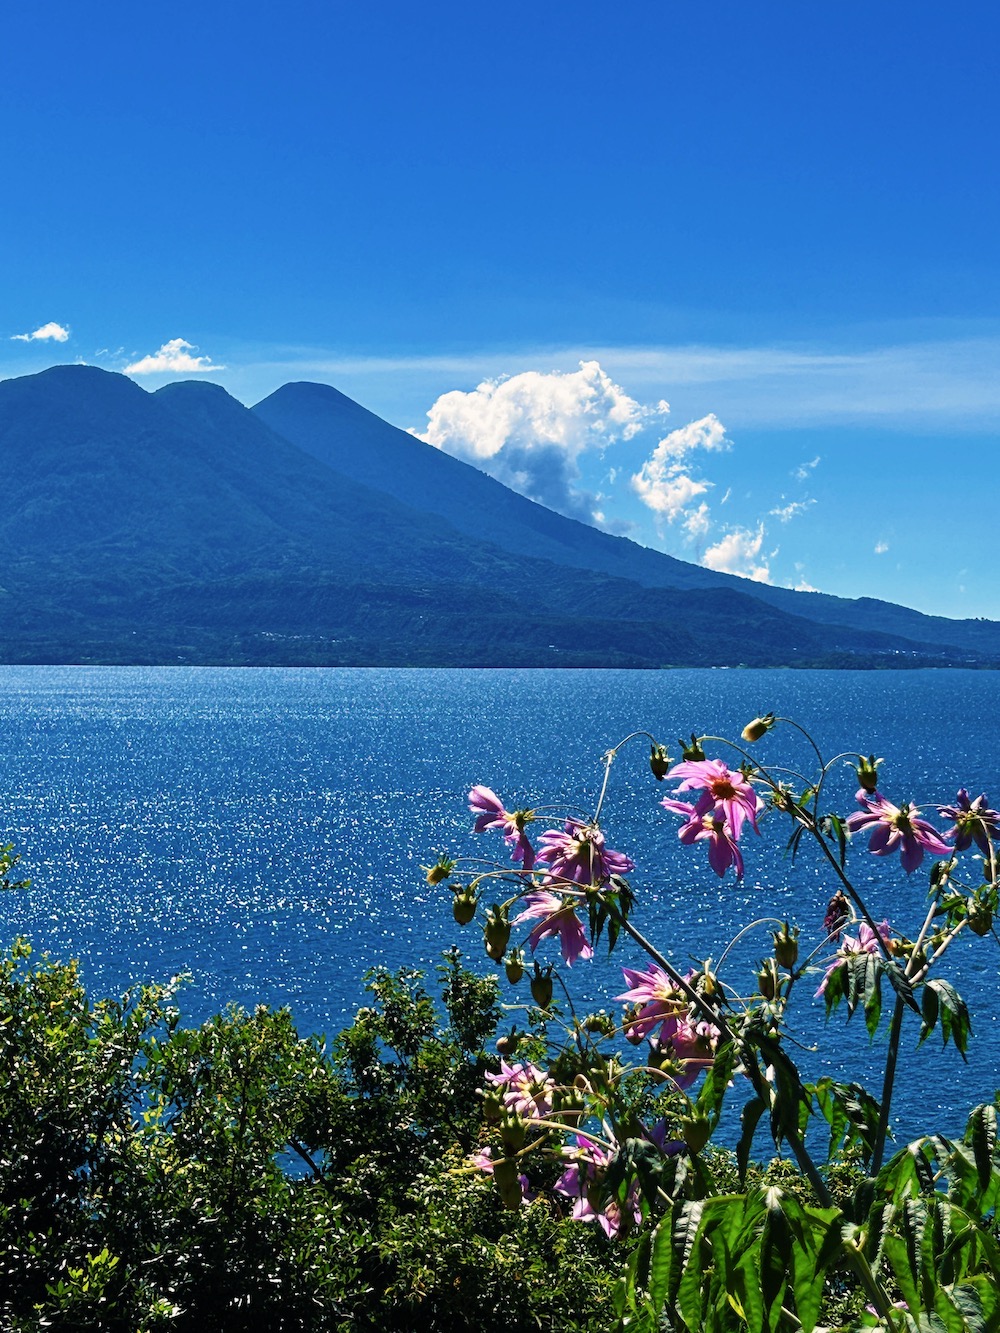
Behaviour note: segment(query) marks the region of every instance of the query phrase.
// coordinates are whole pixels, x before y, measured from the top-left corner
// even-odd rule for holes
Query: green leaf
[[[980,1104],[974,1108],[969,1117],[964,1140],[970,1144],[973,1150],[980,1187],[985,1190],[989,1184],[993,1174],[997,1135],[997,1107],[992,1104]]]
[[[741,1132],[739,1144],[736,1145],[736,1165],[739,1169],[741,1186],[747,1179],[747,1168],[753,1142],[753,1134],[761,1117],[764,1113],[764,1103],[760,1097],[752,1097],[744,1107],[740,1119]]]

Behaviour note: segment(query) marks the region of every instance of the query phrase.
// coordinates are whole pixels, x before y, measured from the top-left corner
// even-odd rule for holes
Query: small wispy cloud
[[[880,555],[884,554],[889,550],[889,546],[887,542],[880,540],[875,544],[874,551],[875,555]]]
[[[811,472],[818,466],[821,461],[821,456],[818,455],[810,461],[803,463],[794,469],[792,474],[795,479],[802,481],[807,480]]]
[[[183,339],[177,338],[164,343],[157,352],[143,357],[124,368],[125,374],[140,375],[163,373],[201,373],[223,370],[225,366],[214,364],[208,355],[191,355],[199,351],[197,347]]]
[[[711,488],[714,483],[692,474],[689,459],[697,451],[722,451],[731,447],[722,424],[713,413],[672,431],[658,442],[650,456],[631,479],[632,489],[643,503],[659,517],[671,523],[682,517],[687,521],[692,502]],[[696,512],[695,530],[707,530],[707,510],[703,501]]]
[[[39,341],[53,341],[61,343],[68,341],[70,334],[69,328],[54,322],[49,322],[36,329],[32,332],[13,335],[11,340],[28,342]]]
[[[816,503],[814,499],[808,499],[803,501],[795,501],[770,510],[769,515],[777,518],[780,522],[785,523],[807,511],[812,505]]]
[[[721,572],[739,575],[761,583],[771,583],[769,562],[770,556],[762,554],[765,531],[764,523],[758,523],[756,530],[739,527],[732,530],[705,551],[702,562],[705,567]]]

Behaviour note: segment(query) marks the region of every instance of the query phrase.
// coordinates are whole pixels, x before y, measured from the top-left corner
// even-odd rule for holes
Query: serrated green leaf
[[[964,1140],[972,1147],[980,1186],[984,1191],[990,1183],[994,1169],[994,1157],[997,1140],[997,1110],[994,1104],[980,1104],[974,1108],[969,1117]]]

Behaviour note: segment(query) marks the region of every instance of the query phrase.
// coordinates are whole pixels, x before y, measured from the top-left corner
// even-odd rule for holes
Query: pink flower
[[[708,1021],[691,1019],[689,999],[675,983],[668,973],[654,963],[644,971],[623,968],[624,977],[630,984],[630,990],[614,998],[619,1002],[641,1005],[638,1015],[625,1021],[627,1037],[649,1037],[652,1044],[669,1059],[683,1067],[675,1079],[677,1086],[687,1088],[695,1082],[701,1072],[712,1064],[719,1034],[717,1028]],[[684,980],[692,980],[695,973],[689,973]],[[655,1037],[651,1035],[658,1027],[659,1031]]]
[[[529,1062],[509,1065],[501,1059],[501,1071],[497,1074],[486,1072],[485,1079],[502,1089],[502,1103],[505,1108],[521,1118],[529,1121],[547,1118],[552,1109],[552,1095],[555,1090],[555,1083],[546,1073]]]
[[[628,1022],[628,1034],[641,1038],[648,1036],[655,1028],[660,1027],[659,1040],[666,1043],[677,1029],[679,1019],[688,1012],[689,1001],[684,992],[679,989],[667,972],[652,962],[644,972],[623,967],[623,974],[631,989],[613,999],[617,1002],[635,1004],[641,1006],[638,1016]],[[690,972],[684,979],[689,980],[695,975]]]
[[[846,822],[848,830],[852,833],[868,827],[872,828],[868,849],[874,854],[883,856],[899,850],[903,869],[909,874],[921,864],[926,850],[937,856],[950,857],[952,850],[930,823],[918,816],[918,807],[907,804],[897,807],[890,803],[878,792],[869,793],[863,789],[857,793],[857,801],[863,808],[863,812],[850,815]]]
[[[625,874],[636,868],[629,857],[606,847],[604,836],[599,827],[568,818],[562,830],[550,830],[542,834],[536,859],[538,863],[547,865],[552,877],[560,877],[584,885],[605,883],[613,874]]]
[[[534,953],[540,941],[546,937],[558,935],[562,954],[567,966],[571,966],[577,959],[589,960],[593,955],[593,950],[582,924],[576,914],[572,903],[552,892],[538,891],[524,896],[525,910],[519,914],[512,924],[516,925],[527,920],[538,919],[539,923],[528,934],[528,945]]]
[[[472,788],[469,794],[469,809],[477,816],[474,826],[475,833],[496,829],[502,832],[506,842],[513,848],[511,859],[516,864],[521,864],[526,872],[532,870],[535,860],[535,853],[524,831],[525,824],[532,821],[533,815],[528,811],[508,812],[492,789],[478,784]]]
[[[990,839],[997,840],[1000,836],[1000,813],[989,809],[985,792],[971,801],[965,787],[958,790],[955,807],[939,806],[938,810],[941,815],[952,820],[954,825],[945,836],[954,840],[954,851],[966,851],[974,841],[984,856],[990,856]]]
[[[621,1207],[616,1199],[609,1199],[599,1211],[591,1202],[591,1198],[596,1196],[599,1183],[614,1155],[583,1136],[577,1135],[574,1147],[568,1144],[563,1148],[563,1155],[571,1161],[553,1187],[554,1192],[573,1202],[571,1216],[578,1221],[597,1221],[609,1239],[615,1238],[621,1231],[624,1219]],[[641,1220],[638,1185],[634,1181],[627,1192],[625,1207],[637,1225]]]
[[[675,789],[675,793],[703,789],[715,808],[715,818],[725,823],[734,839],[739,839],[745,820],[758,832],[756,817],[763,804],[746,777],[738,771],[731,771],[721,760],[694,760],[677,763],[667,774],[667,780],[682,778],[680,785]]]
[[[706,791],[700,796],[695,806],[667,798],[660,802],[664,808],[685,818],[685,822],[678,831],[678,836],[683,845],[692,845],[697,842],[708,841],[709,864],[721,878],[730,865],[734,865],[737,879],[742,879],[744,871],[744,861],[736,840],[736,835],[724,818],[719,815],[720,806],[714,801],[710,793]]]
[[[817,997],[825,993],[830,977],[844,964],[847,956],[860,953],[878,954],[882,952],[878,937],[888,946],[891,938],[891,931],[887,920],[883,920],[878,927],[877,935],[866,922],[860,922],[857,939],[845,935],[839,949],[837,955],[828,967],[816,993]]]

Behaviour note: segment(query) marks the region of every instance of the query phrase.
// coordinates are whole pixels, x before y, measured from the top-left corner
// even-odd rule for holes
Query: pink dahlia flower
[[[568,967],[579,959],[588,960],[593,956],[593,950],[583,926],[576,914],[572,903],[552,892],[538,891],[527,895],[522,900],[525,907],[512,924],[516,925],[527,920],[538,920],[538,924],[532,928],[527,938],[530,949],[534,953],[541,940],[549,936],[558,936],[564,961]]]
[[[757,815],[764,805],[742,772],[730,770],[721,760],[686,760],[673,766],[667,775],[667,780],[682,779],[675,791],[679,793],[692,790],[704,790],[715,808],[715,817],[727,825],[734,839],[738,839],[747,820],[757,832]]]
[[[888,946],[891,938],[891,933],[888,921],[884,920],[878,927],[877,935],[865,921],[860,923],[857,938],[845,936],[840,945],[837,955],[828,967],[816,993],[817,997],[825,993],[830,977],[843,965],[848,955],[863,953],[879,954],[883,951],[878,939]]]
[[[925,850],[936,856],[948,857],[953,850],[930,823],[918,816],[918,807],[906,804],[901,807],[894,806],[878,792],[869,793],[862,788],[857,794],[857,800],[864,810],[848,817],[846,824],[851,834],[867,827],[872,830],[868,848],[873,854],[884,856],[899,850],[903,869],[909,874],[920,865],[924,857]]]
[[[563,1156],[571,1160],[553,1187],[554,1192],[573,1202],[571,1214],[573,1219],[581,1221],[597,1221],[609,1239],[615,1238],[622,1229],[624,1215],[617,1199],[609,1199],[600,1210],[595,1208],[590,1199],[596,1195],[598,1185],[614,1155],[584,1137],[577,1135],[574,1144],[567,1144],[563,1149]],[[633,1182],[626,1197],[625,1208],[631,1215],[632,1221],[637,1224],[641,1221],[638,1184]]]
[[[546,1118],[552,1112],[552,1096],[555,1090],[555,1083],[546,1073],[529,1062],[509,1065],[501,1059],[501,1071],[497,1074],[486,1072],[485,1079],[504,1091],[501,1095],[503,1106],[521,1118],[530,1121]]]
[[[560,877],[584,885],[605,883],[612,875],[628,873],[636,867],[629,857],[606,847],[604,836],[599,827],[568,819],[563,830],[550,830],[541,835],[536,861],[548,867],[552,877]]]
[[[956,852],[966,851],[974,842],[985,857],[990,856],[990,840],[1000,839],[1000,813],[989,809],[985,792],[972,801],[965,787],[957,792],[956,806],[938,806],[938,812],[953,822],[953,827],[945,834],[946,838],[954,840],[953,845]]]
[[[678,832],[679,840],[685,845],[706,841],[708,845],[709,862],[714,871],[722,878],[730,865],[734,866],[737,879],[742,879],[744,871],[743,857],[737,842],[737,835],[719,812],[720,808],[707,790],[700,796],[696,805],[667,798],[661,801],[661,805],[670,812],[681,815],[685,820]]]
[[[507,843],[512,849],[511,858],[514,863],[521,865],[526,872],[534,867],[535,853],[524,831],[524,825],[534,817],[527,811],[508,812],[492,789],[478,784],[472,788],[469,794],[469,808],[476,817],[473,831],[478,832],[494,829],[501,831]]]

